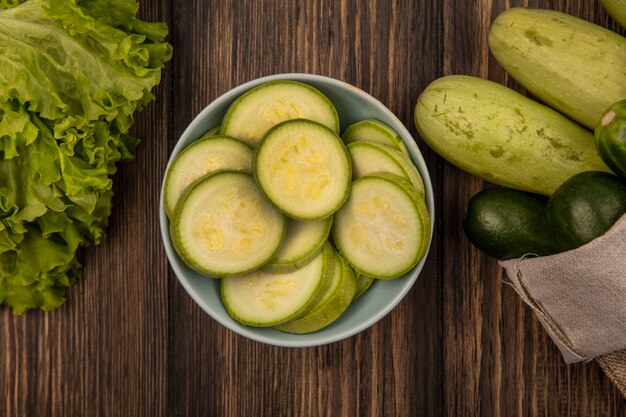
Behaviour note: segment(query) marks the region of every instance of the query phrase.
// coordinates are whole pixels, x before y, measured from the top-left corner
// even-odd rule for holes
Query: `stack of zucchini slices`
[[[207,276],[221,279],[221,294],[225,307],[233,318],[246,325],[275,328],[281,331],[299,334],[317,331],[335,321],[351,303],[368,288],[374,279],[394,279],[410,271],[426,253],[430,237],[430,219],[424,199],[424,184],[401,137],[388,126],[376,120],[364,120],[350,126],[339,136],[340,125],[337,111],[329,99],[309,85],[293,81],[272,81],[259,86],[240,96],[229,108],[221,124],[180,152],[169,166],[164,185],[164,204],[170,223],[170,233],[175,249],[185,263]]]

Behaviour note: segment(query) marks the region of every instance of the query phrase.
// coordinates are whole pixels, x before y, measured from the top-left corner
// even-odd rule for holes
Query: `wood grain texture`
[[[122,166],[114,179],[116,193],[110,227],[104,243],[81,253],[86,269],[64,307],[50,314],[33,312],[17,317],[0,309],[0,416],[282,416],[560,416],[621,417],[626,415],[626,402],[594,363],[566,366],[532,313],[503,282],[498,264],[477,252],[466,240],[459,223],[470,195],[489,185],[450,166],[427,148],[417,135],[411,114],[419,93],[434,79],[445,74],[472,74],[501,82],[521,91],[489,54],[486,40],[490,21],[505,8],[522,5],[562,10],[618,30],[594,0],[438,0],[207,0],[146,0],[142,2],[142,18],[169,22],[175,54],[157,91],[157,100],[138,116],[134,133],[143,139],[136,161]],[[361,88],[386,104],[414,134],[430,169],[436,196],[436,234],[426,268],[409,294],[388,316],[366,331],[348,340],[318,348],[292,349],[273,347],[247,340],[218,325],[191,300],[168,267],[160,240],[157,215],[160,185],[168,155],[185,127],[206,104],[231,88],[255,77],[282,72],[309,72],[338,78]]]

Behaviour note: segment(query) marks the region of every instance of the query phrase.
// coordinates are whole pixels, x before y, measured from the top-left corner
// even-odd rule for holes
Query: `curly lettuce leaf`
[[[22,3],[27,0],[0,0],[0,10],[5,9],[12,8]]]
[[[63,304],[66,289],[74,283],[80,270],[80,266],[71,247],[54,239],[44,238],[40,232],[33,227],[20,244],[17,250],[0,253],[0,304],[6,304],[12,307],[15,314],[20,314],[32,308],[39,308],[45,311],[49,311]]]
[[[27,109],[38,114],[43,118],[56,121],[54,132],[56,137],[70,144],[87,134],[92,122],[100,119],[110,121],[111,127],[125,134],[132,124],[134,111],[152,99],[150,91],[160,80],[160,70],[171,55],[171,49],[165,44],[154,44],[147,42],[145,36],[105,25],[87,14],[71,0],[33,0],[0,13],[0,67],[4,68],[0,73],[0,101],[18,98],[21,103],[27,103]]]
[[[64,302],[67,290],[79,275],[80,266],[75,253],[83,246],[100,243],[111,211],[112,179],[118,161],[132,160],[138,140],[127,134],[134,121],[133,115],[154,98],[151,91],[160,81],[162,67],[171,57],[172,47],[164,41],[167,31],[165,24],[145,22],[136,18],[139,3],[129,0],[30,0],[25,2],[0,0],[0,116],[0,304],[9,305],[17,315],[30,309],[52,310]]]

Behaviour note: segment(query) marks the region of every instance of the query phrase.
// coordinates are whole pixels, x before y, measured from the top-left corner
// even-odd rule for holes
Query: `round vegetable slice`
[[[390,146],[402,152],[406,155],[410,157],[409,153],[404,142],[398,133],[390,127],[384,123],[374,119],[366,119],[351,125],[345,130],[342,136],[342,140],[347,144],[357,141],[365,141]]]
[[[326,245],[324,249],[309,263],[304,267],[289,273],[274,274],[259,270],[242,276],[228,277],[222,280],[221,287],[222,300],[227,310],[232,317],[243,324],[260,327],[273,326],[287,321],[307,313],[311,307],[317,304],[326,291],[331,282],[334,268],[334,255],[330,245]]]
[[[181,257],[188,265],[208,275],[219,277],[246,273],[262,266],[270,260],[279,249],[285,234],[286,220],[284,216],[266,201],[249,174],[233,171],[221,171],[202,178],[184,192],[174,214],[171,226],[171,233],[174,246]]]
[[[420,253],[419,258],[423,257],[428,247],[430,236],[431,223],[430,218],[424,197],[419,191],[414,188],[411,182],[410,182],[404,178],[397,175],[385,172],[370,173],[370,176],[374,176],[388,180],[393,182],[404,189],[414,200],[420,213],[422,220],[423,227],[425,231],[422,236],[422,253]]]
[[[217,125],[207,131],[202,137],[215,136],[219,135],[221,127],[220,125]]]
[[[378,176],[365,176],[355,181],[352,185],[350,197],[334,217],[332,233],[336,246],[357,272],[377,278],[390,279],[399,277],[414,267],[425,254],[428,241],[429,228],[423,218],[422,210],[419,206],[421,200],[416,200],[409,191],[391,179]]]
[[[273,328],[284,332],[296,334],[302,334],[314,332],[327,326],[339,318],[352,301],[355,293],[356,283],[354,273],[347,263],[339,254],[335,253],[335,263],[334,271],[330,285],[318,303],[306,314],[298,318],[279,325]]]
[[[374,280],[374,278],[372,277],[361,274],[356,275],[356,286],[355,293],[353,297],[353,301],[355,300],[365,292],[370,287]]]
[[[332,216],[326,219],[314,221],[299,221],[288,218],[287,231],[283,243],[280,249],[273,259],[263,267],[264,271],[273,273],[288,272],[301,268],[313,259],[323,247],[326,242],[329,235],[332,222]]]
[[[347,148],[352,160],[352,164],[353,180],[377,172],[388,172],[402,177],[410,181],[419,194],[424,195],[424,186],[422,178],[413,164],[406,156],[397,150],[388,146],[366,141],[359,141],[348,144]]]
[[[339,209],[349,194],[351,175],[351,162],[344,144],[334,131],[318,123],[308,120],[298,119],[281,123],[270,130],[260,143],[255,152],[253,163],[255,178],[261,190],[276,207],[291,218],[302,220],[313,220],[327,218]]]
[[[181,151],[171,163],[166,174],[164,186],[164,203],[167,215],[171,218],[174,212],[178,200],[185,189],[196,180],[205,175],[218,170],[235,170],[251,173],[253,152],[251,148],[239,140],[226,136],[204,136]]]
[[[257,144],[270,128],[284,121],[294,119],[308,119],[323,124],[335,132],[339,133],[339,120],[337,112],[331,101],[319,91],[309,85],[295,81],[281,80],[269,82],[254,88],[241,96],[231,104],[225,116],[222,124],[221,133],[241,139],[253,147]]]

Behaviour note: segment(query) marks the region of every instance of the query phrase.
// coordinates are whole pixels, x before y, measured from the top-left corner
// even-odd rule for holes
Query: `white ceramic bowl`
[[[273,345],[289,347],[305,347],[321,345],[345,339],[366,329],[388,314],[402,299],[412,287],[422,269],[427,256],[422,259],[419,264],[402,277],[392,280],[376,280],[364,294],[351,304],[339,319],[322,330],[309,334],[297,335],[280,332],[269,328],[256,328],[243,325],[230,317],[221,300],[219,280],[204,276],[184,264],[173,248],[169,233],[169,221],[166,215],[163,202],[163,192],[161,192],[160,207],[160,222],[162,238],[170,264],[181,284],[197,304],[217,321],[238,334],[257,341]],[[411,154],[412,158],[424,181],[426,202],[432,221],[430,225],[434,225],[434,203],[432,185],[426,165],[421,154],[409,132],[390,110],[377,100],[363,91],[347,83],[331,78],[308,74],[289,73],[263,77],[243,84],[225,93],[211,103],[199,113],[182,134],[173,151],[168,164],[184,148],[199,138],[209,129],[220,124],[229,105],[240,95],[254,87],[273,80],[294,80],[308,84],[318,89],[332,101],[338,112],[341,125],[341,132],[349,125],[364,119],[373,118],[386,123],[400,134]]]

